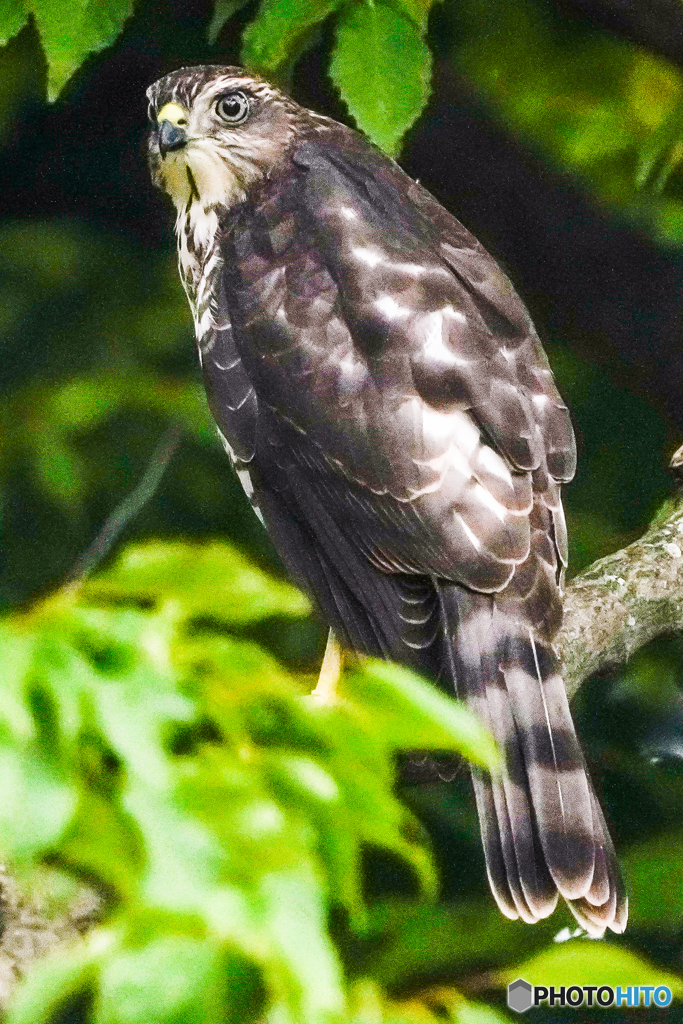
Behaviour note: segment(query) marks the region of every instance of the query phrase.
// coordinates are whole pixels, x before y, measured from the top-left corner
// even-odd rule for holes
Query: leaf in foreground
[[[398,154],[401,140],[425,107],[430,93],[431,57],[429,49],[414,22],[387,4],[379,2],[371,4],[350,4],[344,10],[338,23],[336,44],[331,66],[332,77],[359,128],[391,156]]]
[[[279,78],[294,62],[311,38],[315,30],[332,11],[340,5],[340,0],[263,0],[256,17],[245,30],[243,40],[242,58],[246,67]]]
[[[48,62],[48,94],[51,101],[57,97],[66,83],[90,53],[100,51],[113,43],[121,31],[124,23],[132,13],[132,0],[84,0],[80,3],[66,3],[62,0],[33,0],[30,6],[34,15]]]

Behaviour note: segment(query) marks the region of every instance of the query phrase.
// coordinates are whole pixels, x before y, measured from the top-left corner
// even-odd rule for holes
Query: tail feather
[[[570,902],[570,908],[579,922],[583,925],[590,934],[600,937],[607,927],[617,933],[622,933],[626,927],[628,912],[628,902],[618,866],[615,853],[602,811],[591,786],[591,796],[596,837],[596,870],[591,888],[583,899]]]
[[[481,770],[473,768],[472,775],[488,878],[495,899],[502,913],[510,919],[515,920],[520,916],[510,888],[506,863],[503,854],[500,830],[497,826],[497,815],[493,795],[493,789],[490,781]]]
[[[505,690],[495,685],[487,689],[487,701],[489,712],[488,725],[499,745],[506,753],[506,770],[499,779],[491,783],[502,840],[502,848],[509,875],[519,879],[520,894],[518,898],[516,886],[510,886],[521,917],[525,919],[525,910],[533,920],[547,916],[553,911],[557,901],[557,893],[540,850],[529,795],[529,787],[516,726]]]
[[[599,828],[596,828],[596,848],[595,867],[591,886],[583,899],[592,907],[601,907],[608,903],[614,890],[612,885],[604,842],[600,841]]]
[[[498,776],[490,777],[479,770],[472,772],[489,879],[497,903],[504,915],[532,923],[551,914],[561,894],[581,925],[592,935],[602,935],[606,928],[622,931],[627,917],[627,903],[612,843],[588,776],[572,721],[561,673],[552,649],[518,621],[495,595],[476,594],[454,584],[438,584],[451,670],[456,688],[489,727],[503,752],[504,768]]]
[[[501,844],[508,882],[517,914],[526,923],[533,923],[536,919],[525,896],[520,870],[520,862],[517,858],[512,830],[512,820],[505,797],[504,789],[500,786],[493,786],[494,801],[501,839]]]
[[[512,642],[502,672],[517,731],[512,743],[521,752],[527,772],[530,794],[536,814],[541,843],[550,873],[560,893],[567,899],[581,898],[590,887],[594,871],[595,854],[590,793],[582,755],[573,727],[563,682],[551,651],[537,644],[529,632],[527,640]]]
[[[504,788],[498,783],[493,783],[478,773],[480,777],[474,793],[478,791],[477,802],[489,880],[496,901],[504,914],[513,919],[520,918],[528,924],[551,915],[557,905],[558,895],[544,863],[529,814],[522,818],[516,817],[516,810],[510,808]],[[518,842],[521,821],[530,826],[524,843]]]

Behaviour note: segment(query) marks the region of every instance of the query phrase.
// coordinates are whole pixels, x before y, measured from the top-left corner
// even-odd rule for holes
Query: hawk
[[[562,619],[561,587],[568,546],[559,486],[574,475],[576,454],[570,419],[526,309],[491,256],[453,216],[360,133],[302,107],[268,83],[235,67],[204,66],[179,69],[149,88],[151,177],[175,203],[180,272],[191,307],[209,406],[230,455],[286,566],[315,600],[343,647],[409,665],[458,693],[480,715],[503,751],[504,769],[493,777],[475,768],[473,778],[489,881],[502,914],[532,923],[551,914],[560,894],[589,934],[624,930],[628,906],[611,841],[580,751],[552,641]]]

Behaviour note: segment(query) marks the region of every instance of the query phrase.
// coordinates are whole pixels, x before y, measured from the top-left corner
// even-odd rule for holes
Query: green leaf
[[[81,463],[77,455],[66,446],[57,433],[48,433],[37,443],[33,466],[37,483],[42,490],[57,503],[64,505],[68,509],[78,509],[85,494],[85,485]]]
[[[197,911],[208,898],[218,881],[224,854],[217,836],[194,816],[168,798],[164,799],[158,792],[150,792],[142,783],[136,782],[124,796],[124,806],[137,825],[145,845],[147,861],[141,883],[144,897],[148,905],[170,911],[178,910],[190,912]]]
[[[343,0],[263,0],[256,17],[245,30],[243,40],[242,58],[246,67],[278,78],[290,67],[306,46],[315,30],[329,14],[337,8]]]
[[[215,44],[220,33],[225,25],[233,15],[243,8],[250,0],[216,0],[211,21],[207,30],[207,37],[210,44]]]
[[[324,1013],[339,1013],[344,1005],[341,968],[326,927],[326,910],[319,888],[298,871],[267,875],[261,888],[269,930],[278,946],[282,956],[299,983],[305,1008],[304,1020],[316,1020]]]
[[[270,700],[277,690],[284,697],[299,692],[294,680],[278,662],[255,643],[213,633],[207,629],[192,633],[189,638],[183,634],[174,646],[175,661],[184,673],[201,681],[202,696],[206,707],[220,726],[228,731],[234,729],[238,721],[244,720],[247,728],[258,730],[260,726],[270,732],[272,722],[284,730],[286,726],[279,714],[272,715],[270,708],[264,708],[262,701],[265,694]],[[280,742],[301,742],[296,738],[280,732],[277,737]],[[287,700],[286,707],[288,712],[294,707],[292,700]]]
[[[39,857],[41,852],[54,846],[73,813],[76,797],[73,787],[50,762],[36,751],[20,753],[12,747],[1,747],[0,752],[0,790],[4,795],[0,805],[0,843],[3,851],[11,854],[16,861],[28,861]]]
[[[187,936],[163,935],[140,948],[123,950],[103,965],[93,1024],[211,1024],[222,1019],[223,995],[219,953],[210,943]]]
[[[559,929],[556,918],[540,922],[533,929],[518,921],[512,921],[503,917],[488,895],[483,901],[432,906],[415,906],[415,902],[399,900],[384,901],[370,910],[370,926],[384,937],[382,944],[369,966],[373,976],[390,989],[400,989],[415,977],[460,975],[479,971],[482,964],[504,966],[514,957],[519,959],[547,946]],[[483,856],[478,854],[484,871]]]
[[[348,1024],[428,1024],[510,1024],[510,1019],[491,1007],[481,1003],[467,1001],[457,989],[443,985],[416,992],[404,999],[388,1000],[374,981],[366,977],[351,986],[350,1001],[351,1014]]]
[[[132,13],[133,5],[132,0],[83,0],[79,4],[66,3],[62,0],[26,0],[27,7],[34,14],[48,62],[48,96],[52,101],[57,97],[65,84],[90,53],[99,51],[111,45],[119,35],[126,20]]]
[[[461,751],[493,764],[493,743],[469,712],[408,671],[372,662],[345,680],[342,700],[329,707],[299,698],[301,682],[253,643],[227,634],[226,626],[254,623],[266,616],[308,612],[308,603],[297,591],[263,572],[227,545],[156,542],[130,546],[107,572],[77,589],[69,588],[7,620],[0,630],[0,654],[6,698],[0,704],[0,769],[4,791],[15,795],[0,833],[23,861],[49,856],[67,870],[101,880],[115,898],[117,931],[96,930],[91,942],[111,936],[90,978],[98,1024],[176,1024],[253,1019],[320,1024],[339,1019],[346,1009],[345,980],[329,919],[330,909],[343,910],[348,934],[366,934],[369,914],[363,890],[362,853],[368,846],[390,852],[413,872],[419,892],[433,899],[437,892],[436,873],[419,824],[395,793],[395,751],[407,747]],[[385,1024],[411,1019],[411,1010],[397,1004],[381,1014]]]
[[[24,699],[23,688],[24,680],[31,667],[35,655],[36,639],[33,635],[27,635],[14,629],[6,622],[0,628],[0,664],[2,668],[3,692],[0,704],[0,733],[7,733],[13,743],[19,746],[32,742],[36,734],[35,723]]]
[[[21,30],[26,23],[28,18],[28,14],[21,0],[0,0],[0,45],[4,45],[15,35]]]
[[[119,895],[130,896],[134,888],[133,882],[141,861],[140,837],[134,821],[118,808],[114,801],[95,791],[85,790],[81,793],[77,810],[59,845],[60,861],[71,868],[103,882]]]
[[[371,4],[351,4],[344,9],[338,25],[336,46],[331,65],[332,77],[357,124],[374,142],[392,156],[397,154],[403,136],[424,109],[430,93],[431,54],[415,24],[387,4],[376,2]]]
[[[96,956],[91,948],[82,947],[66,951],[62,950],[35,963],[21,987],[15,992],[4,1024],[47,1024],[54,1020],[55,1011],[76,996],[92,987],[96,978]]]
[[[421,33],[426,32],[430,9],[434,5],[434,0],[396,0],[397,3],[418,27]]]
[[[473,1002],[460,998],[454,1001],[453,1012],[453,1020],[459,1024],[509,1024],[510,1017],[504,1015],[492,1007],[481,1003]]]
[[[158,603],[160,610],[167,608],[170,614],[183,617],[200,616],[226,622],[244,624],[275,615],[301,616],[309,613],[310,606],[306,598],[290,584],[282,582],[267,574],[235,549],[224,543],[158,542],[154,541],[130,546],[122,554],[112,568],[88,583],[84,591],[91,600],[132,600]]]
[[[556,945],[501,973],[501,980],[506,985],[522,976],[529,984],[560,987],[569,983],[576,985],[616,986],[641,985],[668,986],[675,997],[683,996],[683,978],[652,964],[625,947],[603,942],[580,939]]]
[[[346,676],[342,684],[342,693],[361,708],[363,714],[369,716],[375,731],[395,750],[456,750],[475,763],[494,769],[500,764],[499,755],[493,739],[475,715],[463,704],[439,692],[434,686],[407,669],[377,661],[367,663],[363,671]]]

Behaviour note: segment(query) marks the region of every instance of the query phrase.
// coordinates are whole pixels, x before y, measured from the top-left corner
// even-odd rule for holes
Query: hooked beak
[[[159,126],[158,135],[158,143],[161,156],[165,158],[168,152],[183,148],[187,143],[188,139],[185,129],[167,120],[162,120]]]

